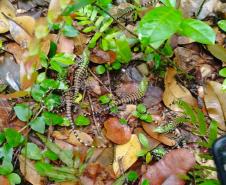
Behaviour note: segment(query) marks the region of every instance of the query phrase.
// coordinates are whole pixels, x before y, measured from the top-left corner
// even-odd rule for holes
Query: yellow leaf
[[[115,155],[113,165],[113,169],[117,177],[121,175],[123,171],[125,171],[136,162],[138,158],[137,153],[141,150],[141,146],[137,136],[134,133],[131,137],[130,141],[128,143],[121,145],[116,145],[115,151]]]

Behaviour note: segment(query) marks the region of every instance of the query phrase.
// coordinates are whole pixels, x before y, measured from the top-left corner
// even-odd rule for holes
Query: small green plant
[[[226,68],[224,68],[220,70],[219,73],[220,76],[226,78]],[[226,91],[226,79],[224,79],[222,86],[222,90]]]
[[[144,104],[138,104],[136,108],[136,111],[133,112],[133,116],[137,117],[138,118],[143,121],[148,122],[146,123],[151,123],[153,120],[151,114],[147,113],[147,110]]]
[[[75,124],[79,126],[86,126],[90,124],[90,119],[85,116],[81,115],[79,115],[75,120]]]
[[[99,97],[99,100],[101,104],[106,104],[110,103],[111,99],[110,95],[108,94],[104,95],[103,95]]]
[[[226,32],[226,20],[222,20],[218,22],[218,26],[225,32]]]

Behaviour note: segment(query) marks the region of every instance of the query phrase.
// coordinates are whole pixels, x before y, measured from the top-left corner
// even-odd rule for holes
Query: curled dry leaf
[[[157,125],[153,123],[151,124],[147,124],[149,123],[142,122],[142,125],[146,133],[153,138],[168,146],[174,146],[176,143],[176,141],[169,138],[165,135],[163,134],[159,134],[155,132],[154,133],[154,129],[158,126]]]
[[[76,146],[81,146],[81,144],[77,139],[73,133],[68,130],[62,130],[60,131],[54,131],[52,135],[55,139],[61,140],[65,140],[64,141]],[[93,141],[92,137],[87,134],[84,132],[79,131],[79,137],[85,142],[91,144],[93,143]]]
[[[142,179],[148,179],[151,184],[154,185],[163,185],[161,184],[168,185],[183,185],[186,183],[179,179],[179,175],[185,175],[195,164],[195,157],[189,150],[185,149],[177,149],[172,151],[165,155],[163,159],[153,165],[152,165],[147,168],[147,172],[142,176]]]
[[[57,46],[57,52],[62,53],[68,53],[72,54],[74,50],[74,41],[71,39],[67,38],[63,36],[60,36],[58,45]]]
[[[104,122],[104,126],[106,130],[106,137],[113,142],[117,144],[124,144],[128,142],[130,140],[131,136],[131,131],[129,126],[125,124],[124,125],[120,123],[119,119],[117,117],[113,117],[108,119]]]
[[[93,91],[95,94],[100,95],[102,94],[100,83],[93,77],[91,76],[90,75],[86,81],[87,88]]]
[[[104,51],[98,48],[94,48],[91,53],[90,58],[90,60],[94,63],[98,64],[102,64],[106,63],[110,64],[114,62],[116,58],[116,53],[112,51]]]
[[[31,183],[33,185],[44,185],[44,178],[39,175],[35,169],[34,164],[31,160],[25,158],[25,157],[21,155],[19,156],[20,170],[21,172],[27,181]]]
[[[165,83],[165,90],[163,94],[163,101],[166,106],[172,110],[176,111],[180,111],[182,110],[178,107],[177,102],[178,100],[182,100],[186,102],[192,106],[197,106],[197,102],[196,100],[191,94],[189,90],[177,82],[175,78],[176,72],[176,70],[172,68],[168,68],[168,70],[167,70],[164,83]]]
[[[218,127],[223,130],[226,131],[226,100],[225,102],[226,97],[226,93],[223,92],[221,88],[221,84],[217,82],[213,81],[208,81],[204,89],[204,99],[206,107],[207,110],[210,117],[218,122]]]
[[[130,141],[128,143],[121,145],[116,145],[115,151],[115,155],[113,165],[113,169],[117,177],[118,176],[119,176],[137,161],[138,158],[137,153],[141,150],[141,146],[138,138],[134,133],[131,137]]]

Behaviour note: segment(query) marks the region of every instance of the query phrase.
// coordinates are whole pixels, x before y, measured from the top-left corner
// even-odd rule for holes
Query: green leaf
[[[99,97],[99,100],[101,104],[108,104],[111,100],[108,94],[107,95],[103,95]]]
[[[218,22],[218,26],[224,31],[226,32],[226,20],[222,20]]]
[[[127,124],[127,120],[124,118],[120,118],[119,120],[120,124]]]
[[[153,157],[150,152],[148,152],[145,157],[145,160],[146,164],[150,163]]]
[[[59,115],[49,112],[44,112],[43,111],[42,116],[44,119],[46,124],[49,125],[62,125],[62,124],[64,121],[63,117]]]
[[[33,160],[41,160],[42,158],[42,156],[41,151],[37,145],[33,143],[27,143],[25,147],[22,149],[21,153],[26,157]]]
[[[220,185],[220,182],[218,180],[214,179],[208,179],[206,180],[199,185]]]
[[[208,146],[210,148],[211,148],[214,142],[217,138],[217,132],[218,126],[217,128],[218,123],[214,120],[212,120],[210,124],[209,131]]]
[[[12,160],[13,152],[13,147],[11,146],[7,143],[6,142],[3,146],[3,147],[0,148],[0,157],[6,159],[10,161]]]
[[[146,45],[151,44],[158,42],[162,42],[171,37],[178,29],[182,20],[182,17],[181,12],[173,8],[169,7],[157,7],[152,10],[146,14],[145,15],[141,20],[139,23],[137,30],[139,39]]]
[[[213,44],[215,45],[207,45],[207,49],[209,50],[212,55],[223,62],[225,62],[226,64],[226,50],[223,46],[218,44]]]
[[[37,77],[37,83],[41,83],[42,81],[46,79],[46,72],[44,72],[40,73]]]
[[[31,95],[34,100],[38,102],[41,102],[45,96],[47,91],[47,90],[41,87],[39,86],[41,85],[36,84],[32,87],[31,91]]]
[[[194,40],[195,41],[205,44],[213,44],[215,43],[216,35],[212,28],[210,26],[203,22],[199,20],[191,19],[184,19],[181,24],[180,27],[180,34],[184,36],[186,36]]]
[[[145,113],[146,113],[147,110],[144,104],[138,104],[136,108],[137,111],[142,114]]]
[[[78,30],[75,29],[74,26],[70,25],[64,25],[62,32],[64,36],[69,37],[75,37],[79,34]]]
[[[4,128],[5,137],[7,142],[9,146],[14,147],[16,147],[24,141],[24,139],[22,135],[18,132],[15,130],[11,128],[6,128],[5,130]]]
[[[47,150],[43,153],[43,157],[46,158],[47,158],[53,161],[57,160],[58,158],[57,154],[56,154],[50,150]]]
[[[44,88],[45,89],[57,89],[58,88],[60,84],[59,81],[58,81],[51,79],[45,79],[41,82],[40,86]]]
[[[137,172],[133,171],[129,171],[128,174],[127,179],[128,177],[128,181],[132,182],[137,180],[138,179],[138,175]]]
[[[74,55],[67,53],[59,53],[57,54],[52,58],[50,62],[56,62],[60,64],[61,65],[66,67],[66,66],[74,64],[74,61],[75,55]]]
[[[61,100],[60,96],[59,96],[55,94],[52,94],[52,93],[48,95],[44,100],[45,106],[49,109],[47,110],[52,111],[53,109],[61,104]]]
[[[103,65],[98,65],[96,68],[96,73],[100,75],[105,73],[106,69]]]
[[[145,179],[144,179],[141,184],[142,185],[150,185],[149,180]]]
[[[195,109],[197,113],[197,117],[199,125],[199,133],[204,136],[207,132],[207,125],[204,114],[203,113],[200,109],[197,108]]]
[[[35,27],[35,36],[37,39],[41,39],[47,36],[49,32],[49,30],[48,25],[39,25]]]
[[[174,7],[175,9],[176,5],[176,0],[160,0],[165,6]]]
[[[224,68],[219,71],[219,75],[223,77],[226,77],[226,68]]]
[[[112,68],[115,70],[117,70],[121,69],[121,65],[122,66],[120,62],[115,62],[112,64]]]
[[[14,108],[14,110],[18,118],[22,121],[26,122],[30,119],[32,115],[32,111],[31,111],[29,106],[26,104],[17,104]]]
[[[2,144],[5,140],[5,136],[4,132],[0,132],[0,145],[2,145]]]
[[[38,132],[43,134],[45,131],[45,122],[43,117],[37,117],[36,119],[32,120],[29,124],[33,130],[37,131]]]
[[[71,151],[66,150],[62,150],[59,146],[47,139],[42,135],[41,134],[37,134],[42,141],[43,142],[44,142],[48,149],[49,149],[56,154],[57,154],[61,161],[69,167],[73,167],[73,161],[72,156],[73,158],[73,152]]]
[[[4,158],[1,166],[0,167],[0,175],[6,175],[10,174],[13,170],[13,166],[11,162],[12,161],[6,158]]]
[[[100,32],[103,32],[107,30],[111,24],[112,24],[113,20],[112,18],[107,19],[109,20],[104,21],[104,23],[100,29]]]
[[[62,15],[65,16],[67,16],[79,9],[86,6],[87,5],[91,4],[93,1],[94,0],[75,0],[77,1],[72,4],[67,6],[64,11]]]
[[[122,39],[117,39],[115,43],[116,43],[117,49],[117,56],[121,63],[128,63],[132,58],[132,53],[130,49],[130,47],[128,41],[124,38]]]
[[[90,122],[89,118],[86,117],[82,115],[79,115],[75,120],[75,124],[79,126],[85,126],[90,124]]]
[[[172,57],[174,53],[172,48],[170,44],[170,42],[168,39],[164,46],[162,50],[161,51],[166,55],[170,57]]]
[[[21,179],[19,175],[15,173],[12,173],[7,176],[7,177],[10,183],[10,185],[20,184],[21,183]]]
[[[149,114],[141,114],[139,117],[140,119],[148,123],[151,123],[153,120],[152,116]]]
[[[55,42],[51,41],[50,44],[50,48],[49,55],[48,53],[49,58],[51,58],[56,54],[57,48],[57,44]]]
[[[140,143],[142,144],[144,148],[149,148],[149,142],[147,138],[143,133],[139,133],[139,135],[138,135]]]

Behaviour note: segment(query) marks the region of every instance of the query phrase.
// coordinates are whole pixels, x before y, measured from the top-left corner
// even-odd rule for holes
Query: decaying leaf
[[[90,56],[90,60],[94,63],[101,64],[107,63],[110,64],[114,62],[116,58],[116,56],[115,52],[111,51],[104,51],[100,49],[96,48],[94,48]]]
[[[128,143],[121,145],[116,145],[115,151],[115,155],[113,165],[113,169],[116,175],[117,176],[118,176],[128,169],[131,165],[135,163],[138,158],[137,153],[141,150],[141,146],[138,138],[134,133],[131,137],[130,141]]]
[[[216,44],[214,45],[208,45],[207,48],[213,56],[222,61],[222,62],[226,62],[226,50],[223,46]]]
[[[128,142],[130,140],[131,136],[131,130],[129,126],[125,124],[124,125],[120,123],[119,119],[116,117],[111,117],[104,122],[104,126],[106,130],[106,137],[113,142],[117,144],[124,144]]]
[[[33,17],[29,16],[18,16],[20,17],[15,17],[13,20],[25,30],[29,35],[33,35],[34,34],[35,24],[35,19]]]
[[[149,166],[147,169],[146,173],[143,175],[142,180],[144,179],[148,179],[151,184],[154,185],[163,185],[161,184],[167,185],[175,185],[175,184],[179,185],[183,185],[186,183],[182,181],[181,180],[179,176],[181,175],[185,175],[195,164],[195,157],[189,150],[185,149],[177,149],[172,151],[165,155],[163,159],[153,165]]]
[[[9,101],[1,99],[1,96],[0,98],[0,116],[1,114],[0,121],[0,128],[1,132],[5,127],[8,127],[7,122],[8,124],[8,120],[10,115],[11,107],[8,102]]]
[[[24,61],[25,58],[27,53],[26,54],[26,49],[23,48],[16,43],[9,43],[5,45],[5,51],[6,49],[9,53],[13,54],[13,55],[15,58],[17,63],[20,64]]]
[[[7,178],[6,176],[0,176],[0,181],[2,185],[10,185],[10,183]]]
[[[33,185],[44,185],[44,178],[39,175],[35,169],[34,164],[31,160],[25,158],[24,156],[20,155],[19,158],[20,166],[20,170],[23,175],[27,181],[31,183]]]
[[[67,38],[63,36],[62,35],[59,39],[59,42],[57,48],[57,52],[62,53],[68,53],[73,54],[74,48],[74,41],[71,39]]]
[[[61,140],[65,140],[64,141],[76,146],[80,146],[82,145],[77,139],[73,133],[68,130],[64,130],[62,131],[54,131],[52,135],[55,139]],[[93,143],[93,141],[92,137],[85,133],[80,131],[79,134],[78,134],[81,139],[85,142],[91,144]]]
[[[146,133],[153,138],[168,146],[174,146],[176,143],[176,141],[171,139],[165,135],[163,134],[159,134],[155,132],[154,133],[154,129],[158,126],[154,124],[150,124],[143,122],[142,121],[142,125]]]
[[[207,110],[210,117],[218,122],[218,127],[223,130],[226,131],[226,122],[225,124],[226,118],[226,93],[223,92],[220,83],[213,81],[208,81],[204,89],[205,95],[204,94],[204,99]]]
[[[177,82],[175,78],[176,72],[176,70],[172,68],[168,68],[165,78],[165,90],[163,94],[163,101],[166,106],[172,110],[176,111],[180,111],[182,110],[178,107],[177,102],[178,100],[182,100],[193,106],[197,106],[197,104],[196,100],[191,94],[189,90]]]

